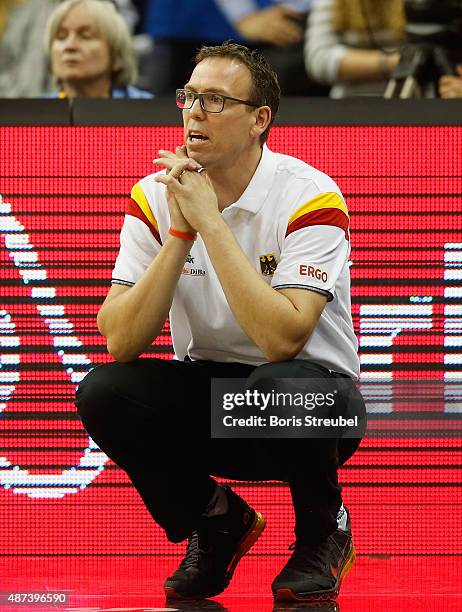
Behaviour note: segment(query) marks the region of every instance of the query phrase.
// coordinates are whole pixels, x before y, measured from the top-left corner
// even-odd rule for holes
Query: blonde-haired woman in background
[[[383,95],[389,78],[399,61],[399,47],[405,43],[405,18],[403,0],[314,0],[307,25],[305,41],[305,64],[309,76],[320,83],[332,85],[330,96],[336,98],[358,95]]]
[[[50,16],[46,28],[45,43],[53,76],[60,89],[50,96],[72,100],[77,97],[120,98],[152,98],[154,94],[139,89],[133,86],[137,78],[137,64],[129,30],[114,3],[108,0],[66,0],[59,4]]]

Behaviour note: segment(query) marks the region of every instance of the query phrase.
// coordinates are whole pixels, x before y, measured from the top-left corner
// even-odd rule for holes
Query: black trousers
[[[360,439],[212,439],[210,435],[210,378],[245,378],[253,384],[266,383],[273,377],[324,379],[330,383],[341,376],[309,361],[299,360],[264,364],[257,367],[245,364],[204,361],[183,361],[140,358],[130,363],[115,362],[95,367],[83,380],[77,391],[76,404],[83,426],[97,444],[129,477],[155,521],[164,529],[170,542],[179,542],[190,536],[214,491],[216,482],[212,476],[248,481],[279,480],[289,483],[296,519],[295,536],[314,543],[322,541],[337,528],[337,513],[341,505],[341,490],[336,470],[347,461],[359,446]],[[355,396],[360,412],[365,413],[364,403],[352,380],[342,376],[342,387]]]

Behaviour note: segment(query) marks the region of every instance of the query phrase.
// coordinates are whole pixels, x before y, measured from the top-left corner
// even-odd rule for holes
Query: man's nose
[[[205,113],[205,112],[202,108],[200,100],[201,99],[197,97],[194,101],[192,106],[190,109],[190,113],[195,116],[198,116],[203,117]]]

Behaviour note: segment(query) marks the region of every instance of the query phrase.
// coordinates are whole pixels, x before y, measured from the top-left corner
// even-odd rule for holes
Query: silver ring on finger
[[[205,167],[200,167],[197,171],[199,174],[204,171],[206,171]]]

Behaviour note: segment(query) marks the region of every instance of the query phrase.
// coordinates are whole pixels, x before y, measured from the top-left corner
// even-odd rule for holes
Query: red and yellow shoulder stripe
[[[286,233],[286,237],[293,232],[303,228],[315,225],[327,225],[339,227],[345,232],[345,238],[349,241],[349,217],[347,208],[341,196],[334,192],[328,192],[317,196],[300,206],[290,218]]]
[[[162,244],[159,232],[158,224],[154,216],[143,191],[139,183],[136,183],[131,190],[131,199],[128,203],[126,213],[135,217],[136,217],[145,223],[159,243]]]

